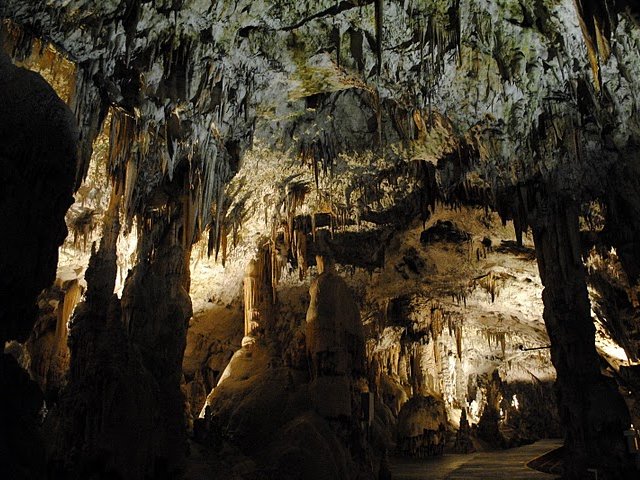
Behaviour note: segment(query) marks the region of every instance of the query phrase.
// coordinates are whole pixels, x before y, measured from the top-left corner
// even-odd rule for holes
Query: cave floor
[[[446,454],[440,457],[425,459],[411,459],[396,457],[390,458],[390,465],[394,480],[432,480],[479,479],[486,480],[507,479],[511,480],[546,479],[554,479],[558,476],[542,473],[529,468],[525,465],[532,460],[562,445],[562,441],[558,439],[542,440],[530,445],[502,451],[482,452],[467,454]]]

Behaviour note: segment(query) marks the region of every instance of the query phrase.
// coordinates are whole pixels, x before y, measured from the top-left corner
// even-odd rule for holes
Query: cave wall
[[[51,285],[55,278],[59,246],[63,241],[67,232],[63,217],[72,200],[73,184],[76,168],[76,145],[78,133],[71,111],[40,75],[14,66],[4,52],[0,50],[0,157],[3,172],[0,182],[0,219],[5,227],[0,246],[0,267],[2,274],[3,307],[0,311],[0,342],[3,346],[9,340],[25,341],[36,320],[37,310],[36,299],[41,290]],[[31,478],[42,475],[44,468],[44,447],[39,426],[43,398],[39,388],[20,367],[15,359],[3,352],[0,358],[1,410],[2,439],[0,445],[0,461],[2,470],[17,478]]]

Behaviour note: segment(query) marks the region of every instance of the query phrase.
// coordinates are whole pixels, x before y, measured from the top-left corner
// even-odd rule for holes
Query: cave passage
[[[15,479],[288,479],[495,478],[636,479],[640,467],[640,361],[640,98],[640,12],[634,2],[622,0],[245,1],[191,1],[31,2],[4,0],[0,5],[0,313],[0,477]]]

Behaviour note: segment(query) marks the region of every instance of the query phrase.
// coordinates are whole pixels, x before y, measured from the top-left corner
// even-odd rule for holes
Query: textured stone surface
[[[36,478],[44,473],[44,448],[39,427],[42,395],[37,386],[9,355],[4,354],[5,340],[26,340],[36,319],[36,298],[40,291],[53,283],[57,261],[57,250],[67,233],[63,215],[73,200],[71,195],[75,168],[77,131],[70,111],[41,76],[35,73],[14,67],[4,52],[0,50],[0,167],[3,173],[0,177],[0,220],[5,227],[0,242],[0,259],[2,302],[0,313],[0,344],[4,348],[0,360],[0,428],[3,432],[0,444],[0,469],[15,478]]]
[[[0,315],[1,341],[12,339],[25,340],[35,320],[36,310],[36,298],[40,291],[53,283],[57,261],[57,248],[62,243],[67,232],[63,216],[72,202],[72,184],[69,180],[75,173],[75,150],[77,131],[70,111],[41,76],[33,72],[14,67],[5,53],[0,53],[2,107],[0,107],[1,149],[0,157],[3,171],[0,196],[2,223],[8,227],[6,234],[2,236],[2,251],[0,259],[2,271],[2,290],[7,299]]]
[[[359,304],[367,338],[368,384],[396,412],[410,395],[440,394],[454,422],[463,407],[475,421],[487,401],[488,375],[498,368],[506,393],[524,396],[518,415],[529,419],[553,377],[544,348],[550,337],[568,445],[582,452],[567,471],[578,477],[585,468],[585,454],[613,476],[623,466],[590,452],[611,449],[609,458],[623,459],[615,441],[601,443],[591,430],[603,427],[604,439],[618,437],[627,419],[621,400],[601,379],[594,339],[614,373],[627,358],[638,359],[637,315],[639,258],[637,177],[639,48],[638,7],[630,1],[581,0],[277,1],[226,0],[213,4],[199,0],[143,2],[123,0],[58,2],[7,0],[0,7],[8,48],[16,60],[28,59],[44,37],[75,64],[64,87],[80,128],[78,186],[90,191],[110,188],[89,171],[92,164],[106,171],[119,201],[126,241],[99,224],[111,257],[96,262],[83,307],[78,307],[68,394],[80,393],[84,419],[103,418],[113,431],[93,429],[83,438],[72,424],[57,456],[58,468],[82,471],[65,464],[66,446],[88,439],[85,462],[103,473],[132,462],[131,477],[180,471],[184,440],[181,366],[191,308],[233,331],[243,329],[215,311],[241,308],[242,279],[248,262],[258,259],[273,300],[264,361],[303,372],[306,327],[308,271],[326,236]],[[15,320],[53,280],[52,273],[36,278],[36,264],[55,265],[55,251],[27,258],[25,243],[40,242],[42,229],[20,233],[6,251],[17,252],[9,272],[23,272],[28,287],[5,276],[6,286],[16,291],[6,320],[11,337],[26,338],[31,322],[18,329]],[[199,331],[188,350],[183,388],[196,403],[204,385],[214,386],[239,340]],[[85,384],[82,371],[103,372],[106,386],[136,384],[122,408],[141,432],[153,426],[155,435],[129,460],[116,414],[93,412],[90,405],[110,403],[97,382]],[[85,239],[100,200],[95,197],[69,217],[73,232]],[[540,287],[527,228],[532,227],[543,284],[547,337],[540,321]],[[75,244],[64,272],[84,272],[88,257]],[[292,437],[322,430],[314,417],[291,427]],[[44,197],[58,218],[70,201],[47,192]],[[603,421],[587,413],[602,399],[614,407]],[[102,362],[113,348],[118,364],[133,367],[122,376]],[[458,226],[422,244],[439,220]],[[578,238],[578,214],[586,223],[601,214],[600,224]],[[599,335],[593,332],[586,281],[591,284]],[[20,209],[8,206],[2,224],[21,223]],[[515,237],[499,227],[490,210],[514,225]],[[545,386],[539,398],[517,382],[538,382]],[[33,187],[16,205],[45,205],[33,200]],[[110,442],[119,445],[97,461],[93,455]],[[589,252],[589,277],[585,279],[580,254]],[[225,420],[247,432],[240,413]],[[62,224],[45,237],[62,242]],[[561,207],[546,208],[558,194],[564,199]],[[208,229],[208,241],[192,247]]]

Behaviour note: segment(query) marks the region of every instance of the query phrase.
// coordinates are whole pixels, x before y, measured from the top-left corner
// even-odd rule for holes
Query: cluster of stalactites
[[[163,123],[153,123],[120,109],[114,109],[111,126],[108,171],[117,191],[123,198],[123,212],[130,225],[134,218],[146,222],[154,218],[153,213],[171,208],[170,195],[181,201],[184,227],[182,243],[187,247],[197,240],[214,217],[213,229],[217,238],[226,240],[226,235],[221,235],[225,226],[220,220],[225,212],[223,191],[230,174],[217,141],[210,132],[191,132],[202,137],[194,139],[193,143],[171,139]],[[166,211],[166,215],[171,218],[172,212]],[[212,204],[218,207],[213,213]],[[216,251],[220,245],[218,241]]]
[[[443,305],[432,301],[429,307],[430,317],[429,331],[434,341],[434,354],[438,357],[437,341],[446,326],[450,337],[455,337],[457,358],[462,360],[462,347],[463,325],[462,316],[456,314],[447,310]]]
[[[136,217],[142,226],[152,217],[147,210],[158,210],[170,204],[161,197],[168,192],[178,197],[185,196],[183,213],[189,217],[184,219],[184,243],[189,245],[197,240],[205,229],[212,223],[218,250],[223,237],[224,187],[231,175],[227,154],[217,126],[223,123],[224,105],[228,87],[223,80],[223,64],[209,61],[201,71],[193,72],[187,60],[195,48],[191,42],[178,42],[179,46],[165,55],[162,61],[166,82],[164,94],[168,97],[161,107],[148,97],[132,107],[121,97],[122,105],[116,105],[117,98],[105,99],[104,85],[98,86],[99,66],[96,62],[84,62],[81,67],[76,66],[48,44],[32,36],[13,22],[4,19],[1,25],[4,37],[14,59],[21,61],[28,58],[34,49],[39,50],[38,71],[50,70],[52,78],[62,74],[74,76],[67,80],[68,101],[80,128],[76,190],[86,178],[93,151],[93,145],[110,110],[112,115],[109,137],[108,173],[119,195],[123,196],[123,215],[129,228]],[[163,53],[155,50],[149,61],[154,63]],[[169,82],[174,76],[182,81]]]
[[[594,84],[598,92],[602,87],[601,64],[607,61],[611,53],[610,38],[617,22],[616,15],[612,15],[609,7],[606,1],[587,0],[575,0],[575,5],[580,25],[584,38],[591,67],[594,77]]]
[[[489,294],[491,298],[491,302],[494,303],[497,296],[498,296],[500,289],[500,277],[494,272],[489,272],[488,274],[484,275],[477,280],[478,284]]]
[[[74,94],[76,87],[77,66],[69,60],[51,44],[41,39],[32,37],[15,23],[8,19],[2,19],[0,23],[0,37],[3,42],[3,47],[18,66],[24,67],[31,70],[37,70],[54,89],[63,101],[69,103]]]
[[[491,330],[487,329],[482,332],[483,336],[487,342],[490,349],[493,346],[500,346],[503,357],[505,355],[506,347],[507,333],[503,331],[499,331]]]
[[[338,149],[330,135],[324,132],[317,137],[308,141],[303,141],[299,148],[299,156],[303,164],[310,166],[313,169],[315,182],[318,187],[321,173],[325,175],[331,172],[333,166],[338,155]]]
[[[305,215],[299,215],[310,192],[310,187],[308,183],[301,181],[297,181],[295,177],[283,182],[274,202],[265,207],[265,225],[269,224],[268,210],[272,207],[271,224],[271,234],[266,247],[271,260],[271,284],[274,290],[275,300],[275,289],[285,268],[290,264],[297,265],[300,281],[304,278],[311,263],[310,252],[309,236],[316,252],[322,254],[318,250],[323,248],[319,245],[318,230],[328,228],[331,235],[337,230],[341,230],[351,223],[349,211],[342,206],[330,201],[325,201],[323,193],[318,190],[317,194],[325,211],[318,211]]]

